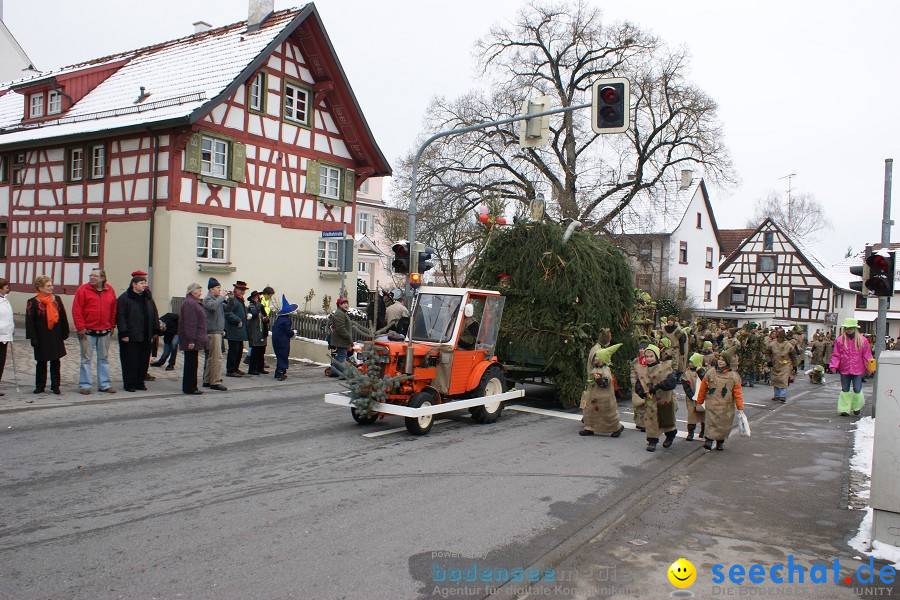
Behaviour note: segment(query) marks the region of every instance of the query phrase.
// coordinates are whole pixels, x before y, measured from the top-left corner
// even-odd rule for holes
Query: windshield
[[[447,343],[451,340],[459,308],[462,298],[458,296],[431,294],[419,294],[412,319],[412,340],[417,341],[439,343]]]

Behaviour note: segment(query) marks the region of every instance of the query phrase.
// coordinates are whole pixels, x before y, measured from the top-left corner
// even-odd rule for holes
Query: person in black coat
[[[123,383],[126,391],[131,392],[147,389],[144,383],[145,357],[149,357],[149,350],[153,336],[160,333],[158,315],[155,305],[149,295],[145,293],[146,277],[139,275],[133,277],[129,288],[117,299],[117,313],[116,317],[118,334],[120,345],[120,359],[122,367]]]
[[[64,342],[69,336],[69,325],[64,306],[59,296],[53,295],[53,284],[49,277],[42,275],[36,278],[34,284],[38,294],[27,301],[26,310],[26,338],[31,341],[36,362],[35,387],[34,394],[45,392],[48,366],[50,362],[51,391],[55,394],[60,395],[60,358],[66,355]]]
[[[163,334],[163,350],[160,356],[156,361],[151,363],[152,366],[160,367],[168,361],[167,371],[174,370],[178,351],[178,335],[179,315],[172,313],[167,313],[159,318],[165,327]]]

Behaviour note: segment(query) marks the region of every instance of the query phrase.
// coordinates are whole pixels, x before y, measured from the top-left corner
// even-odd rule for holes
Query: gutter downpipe
[[[158,188],[159,140],[159,135],[148,128],[148,134],[152,135],[154,149],[152,162],[151,195],[152,200],[149,224],[148,265],[148,287],[153,288],[153,266],[154,244],[155,222],[155,213],[158,202]]]

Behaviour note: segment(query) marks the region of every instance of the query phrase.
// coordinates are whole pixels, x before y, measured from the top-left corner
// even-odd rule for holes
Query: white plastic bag
[[[738,423],[739,429],[741,436],[748,437],[752,434],[751,433],[749,422],[743,410],[737,410]]]

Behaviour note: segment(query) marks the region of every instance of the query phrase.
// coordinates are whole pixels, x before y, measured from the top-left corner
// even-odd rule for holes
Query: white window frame
[[[712,247],[706,247],[706,268],[713,268],[714,256],[714,252]]]
[[[737,287],[730,287],[730,305],[747,305],[747,293],[748,289],[744,286]],[[736,296],[739,296],[739,299],[736,299]]]
[[[47,109],[47,115],[58,114],[62,112],[62,94],[58,91],[52,90],[48,92]]]
[[[357,215],[357,229],[356,233],[372,237],[374,234],[374,216],[372,213],[364,212],[359,212]]]
[[[372,263],[366,262],[358,262],[358,273],[367,275],[371,274]]]
[[[325,239],[318,240],[317,263],[317,267],[321,270],[331,270],[336,271],[338,268],[338,246],[339,240]]]
[[[95,145],[90,147],[90,179],[102,179],[105,175],[105,145]]]
[[[704,302],[712,302],[711,285],[711,281],[704,281]]]
[[[285,82],[284,87],[284,99],[283,103],[284,117],[288,120],[305,125],[310,125],[310,113],[311,95],[309,90],[295,84]],[[301,95],[303,99],[302,119],[299,115],[301,111],[298,106]]]
[[[227,226],[205,223],[198,223],[196,236],[197,262],[203,262],[224,263],[228,262],[230,230]],[[215,244],[216,240],[221,240],[221,244]]]
[[[84,158],[85,153],[83,147],[74,147],[69,149],[68,158],[68,181],[72,182],[81,181],[84,177]]]
[[[67,244],[64,253],[64,258],[74,259],[75,258],[80,258],[82,253],[81,245],[82,241],[82,223],[67,223],[65,226],[65,231],[66,235],[64,240]]]
[[[778,264],[777,255],[771,254],[759,254],[757,260],[757,271],[760,273],[776,273],[778,268]],[[762,263],[764,259],[771,259],[772,263],[772,270],[763,270]]]
[[[100,257],[100,222],[90,222],[85,224],[86,251],[85,256],[90,257]]]
[[[339,200],[342,187],[342,169],[325,164],[322,164],[320,168],[319,185],[319,196]]]
[[[249,87],[248,96],[248,109],[257,112],[263,112],[265,109],[264,97],[265,91],[265,72],[259,72],[254,77]]]
[[[201,138],[201,175],[222,179],[228,179],[228,169],[231,152],[230,143],[226,140],[214,137],[203,135]]]
[[[39,118],[44,116],[44,93],[39,93],[37,94],[33,94],[29,96],[29,118]]]

